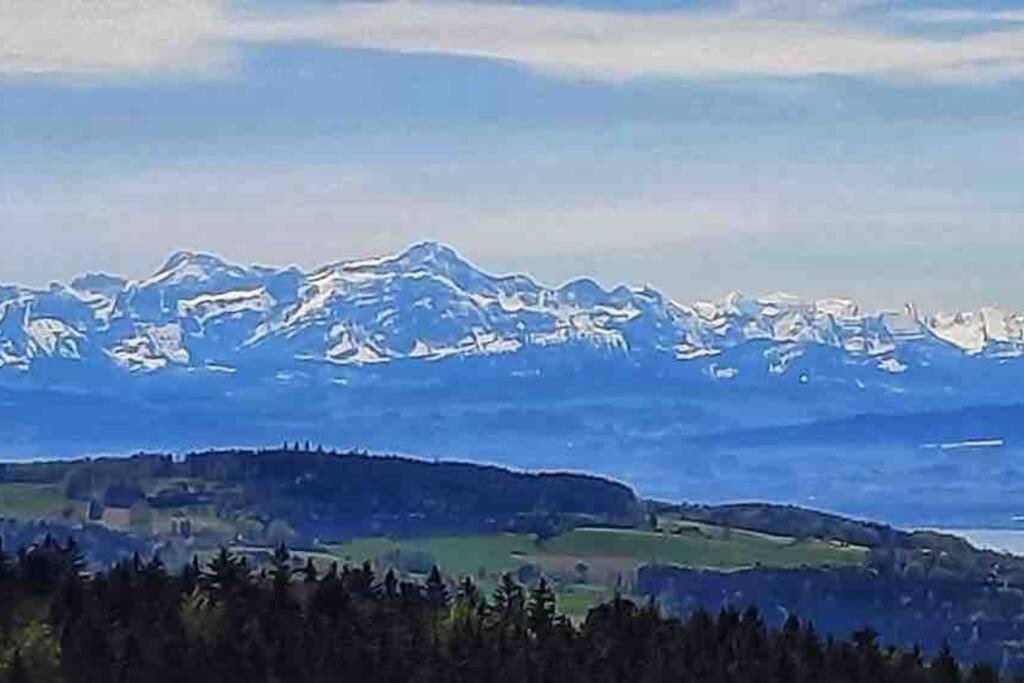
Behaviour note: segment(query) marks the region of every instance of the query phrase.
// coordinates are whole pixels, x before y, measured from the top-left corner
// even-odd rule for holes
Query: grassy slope
[[[47,517],[57,515],[68,503],[59,486],[44,484],[0,483],[0,517],[25,518]]]
[[[488,573],[497,573],[513,571],[525,563],[522,556],[534,553],[536,549],[533,537],[522,534],[447,536],[397,541],[381,538],[359,539],[341,545],[331,546],[332,551],[344,561],[356,563],[365,560],[374,560],[395,549],[424,552],[430,554],[447,573],[458,576],[475,575],[482,569]]]
[[[851,546],[841,547],[818,539],[796,540],[785,537],[693,524],[693,531],[685,530],[679,534],[631,529],[580,528],[538,544],[532,536],[511,534],[437,537],[397,541],[383,538],[358,539],[348,543],[330,546],[332,552],[342,560],[355,563],[377,559],[395,548],[429,553],[447,572],[458,575],[474,575],[482,569],[488,572],[512,571],[532,560],[543,564],[560,558],[585,559],[616,558],[639,564],[657,563],[718,569],[738,569],[759,564],[777,567],[792,567],[806,565],[848,565],[864,562],[866,549]]]
[[[758,564],[775,567],[795,567],[804,565],[843,564],[860,563],[864,557],[862,549],[837,548],[818,540],[797,541],[781,537],[769,537],[733,530],[725,537],[706,536],[701,534],[671,535],[647,531],[606,529],[580,529],[543,544],[544,553],[585,557],[626,557],[647,564],[665,564],[714,569],[736,569],[754,566]]]
[[[405,540],[378,538],[361,539],[326,547],[339,560],[352,563],[376,562],[393,550],[426,553],[450,576],[474,576],[484,589],[489,589],[501,573],[513,571],[526,564],[537,564],[546,574],[556,576],[561,610],[572,615],[582,613],[617,589],[627,591],[638,567],[651,563],[730,570],[754,566],[792,567],[804,565],[846,565],[863,563],[867,551],[862,548],[838,545],[815,539],[800,540],[667,518],[659,521],[660,532],[632,529],[581,528],[540,543],[533,536],[509,534],[453,536]]]

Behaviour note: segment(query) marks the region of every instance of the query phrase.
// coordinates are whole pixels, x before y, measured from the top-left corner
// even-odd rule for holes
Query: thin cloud
[[[655,188],[589,189],[567,194],[564,188],[530,200],[498,191],[465,193],[464,174],[440,191],[419,192],[421,171],[409,168],[404,173],[347,165],[176,164],[124,174],[86,174],[49,187],[27,179],[13,188],[9,202],[0,201],[0,243],[22,245],[0,253],[0,273],[5,281],[44,287],[49,277],[65,281],[85,271],[98,269],[145,278],[173,249],[210,250],[234,261],[315,267],[329,260],[395,251],[426,236],[453,244],[466,255],[499,272],[532,264],[535,273],[552,284],[584,272],[603,275],[607,283],[648,281],[684,300],[719,296],[730,287],[762,292],[778,288],[817,293],[836,287],[872,306],[890,306],[894,288],[924,304],[973,305],[980,299],[1019,301],[1020,214],[1014,206],[1002,214],[993,212],[989,202],[950,190],[878,181],[870,170],[832,175],[782,162],[747,166],[738,185],[703,164],[658,183]],[[985,291],[964,290],[965,276],[983,262]],[[466,169],[472,175],[502,177],[503,170],[492,166]],[[547,171],[562,178],[571,164]]]
[[[752,16],[798,18],[836,18],[852,14],[865,9],[876,7],[883,4],[886,0],[736,0],[733,7],[738,14]]]
[[[1024,23],[1024,10],[985,10],[969,8],[932,8],[906,11],[899,13],[898,16],[907,20],[924,23],[947,24],[1009,23],[1008,24]]]
[[[0,0],[0,74],[141,74],[174,72],[210,74],[230,68],[231,51],[221,40],[230,23],[225,0]]]
[[[1024,60],[1024,31],[981,33],[943,40],[897,34],[839,21],[773,19],[736,13],[654,12],[604,12],[536,6],[456,3],[350,3],[332,9],[288,15],[244,17],[234,28],[237,40],[256,42],[305,41],[344,48],[369,49],[415,54],[441,54],[510,61],[550,73],[602,80],[624,80],[642,77],[674,77],[694,79],[745,77],[798,77],[836,75],[955,81],[1013,77]]]
[[[845,14],[870,3],[863,0],[746,0],[724,11],[615,12],[530,5],[456,2],[360,2],[277,11],[270,9],[242,9],[223,0],[97,0],[86,3],[70,0],[0,0],[0,73],[78,73],[148,74],[164,72],[218,73],[230,69],[237,46],[309,43],[335,48],[372,50],[411,54],[434,54],[505,61],[557,76],[605,81],[622,81],[638,78],[721,79],[751,77],[797,78],[824,75],[939,82],[1003,81],[1019,78],[1024,71],[1024,29],[977,31],[942,40],[853,23]]]

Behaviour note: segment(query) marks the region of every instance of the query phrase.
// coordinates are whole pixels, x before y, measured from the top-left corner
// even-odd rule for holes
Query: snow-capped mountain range
[[[527,350],[586,349],[636,362],[651,360],[704,364],[713,379],[729,379],[741,371],[727,362],[737,350],[754,349],[768,375],[785,375],[792,361],[810,349],[832,349],[847,364],[895,375],[932,362],[934,355],[1005,360],[1024,356],[1024,316],[993,309],[922,316],[911,304],[898,311],[865,313],[853,301],[838,299],[808,301],[781,294],[751,298],[732,293],[720,302],[676,303],[650,287],[605,289],[585,277],[552,289],[522,275],[493,276],[479,270],[447,246],[425,241],[393,256],[331,263],[313,271],[234,265],[206,253],[177,252],[150,278],[135,280],[94,273],[42,290],[0,285],[0,373],[30,373],[37,365],[73,364],[143,374],[180,370],[228,373],[264,365],[276,372],[314,364],[357,367],[402,362],[426,362],[458,357],[513,356]]]
[[[896,311],[866,312],[847,299],[803,300],[782,294],[754,297],[733,294],[718,302],[677,303],[650,287],[603,288],[588,278],[549,288],[523,275],[493,276],[471,265],[448,247],[428,241],[392,256],[332,263],[311,271],[230,264],[209,254],[177,252],[150,277],[136,280],[94,273],[42,290],[0,285],[0,463],[6,457],[45,457],[275,443],[294,438],[353,448],[480,461],[533,469],[575,469],[615,477],[663,500],[776,500],[920,524],[1003,524],[1017,516],[1024,489],[1024,316],[991,309],[926,316],[910,305]]]

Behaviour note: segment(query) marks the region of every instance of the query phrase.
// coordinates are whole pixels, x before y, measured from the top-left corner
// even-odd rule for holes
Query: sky
[[[529,273],[550,285],[585,274],[605,284],[651,284],[678,300],[719,299],[730,291],[852,297],[871,310],[913,302],[930,311],[993,305],[1024,310],[1024,191],[1024,3],[845,0],[605,0],[306,2],[300,0],[0,0],[0,281],[38,286],[100,269],[141,278],[179,248],[213,252],[233,261],[306,266],[394,251],[422,238],[447,242],[488,271]]]

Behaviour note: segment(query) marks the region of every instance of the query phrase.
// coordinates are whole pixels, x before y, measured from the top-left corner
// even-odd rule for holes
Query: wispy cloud
[[[835,18],[852,14],[864,9],[876,7],[883,4],[887,0],[736,0],[732,7],[737,13],[752,16],[798,18]]]
[[[206,74],[227,69],[231,52],[221,39],[230,25],[226,0],[0,0],[0,74],[108,74],[186,72]]]
[[[331,7],[299,5],[283,10],[240,8],[220,0],[96,0],[86,3],[69,0],[1,0],[0,13],[0,73],[74,72],[147,73],[161,71],[216,71],[228,68],[234,46],[307,42],[335,48],[376,50],[412,54],[437,54],[506,61],[560,76],[615,81],[644,77],[699,79],[832,75],[914,80],[948,81],[1007,80],[1024,75],[1024,30],[1005,27],[944,38],[905,34],[876,19],[870,27],[848,18],[849,11],[872,3],[868,0],[748,0],[719,11],[616,12],[534,5],[421,1],[344,3]]]
[[[1024,23],[1024,9],[1006,10],[989,10],[969,8],[931,8],[929,9],[920,9],[901,12],[898,16],[912,21],[941,24],[1003,23],[1007,24]]]
[[[549,72],[590,78],[618,80],[642,77],[718,78],[752,76],[787,77],[838,75],[953,80],[1011,76],[1024,67],[1024,32],[983,33],[955,39],[941,40],[900,35],[837,21],[771,19],[732,13],[659,12],[655,13],[616,13],[545,7],[485,4],[391,3],[349,4],[323,11],[288,15],[246,17],[234,26],[236,39],[255,42],[308,41],[348,48],[362,48],[411,53],[433,53],[506,60]]]

